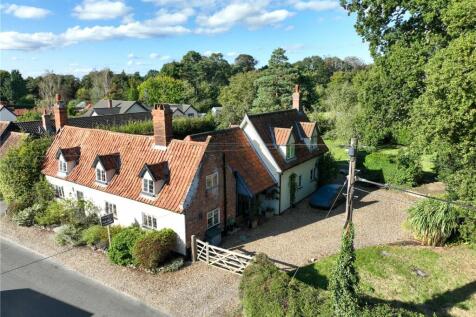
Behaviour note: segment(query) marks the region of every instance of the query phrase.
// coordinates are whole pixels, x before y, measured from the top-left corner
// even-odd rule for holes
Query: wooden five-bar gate
[[[207,242],[202,241],[193,236],[192,237],[191,245],[192,253],[192,260],[195,261],[199,260],[205,262],[210,265],[241,275],[246,267],[247,267],[253,258],[254,257],[211,245]]]

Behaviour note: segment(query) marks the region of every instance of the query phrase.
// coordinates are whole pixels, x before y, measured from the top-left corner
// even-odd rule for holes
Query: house
[[[11,110],[6,106],[2,104],[0,104],[0,121],[16,121],[17,119],[17,117],[13,111]]]
[[[121,100],[103,99],[99,101],[83,114],[84,117],[110,115],[131,113],[150,112],[150,109],[138,101],[127,101]]]
[[[327,149],[319,135],[316,124],[308,120],[299,103],[299,89],[296,88],[292,109],[253,115],[246,115],[241,125],[221,130],[191,135],[182,140],[174,139],[172,125],[173,113],[169,104],[156,105],[151,113],[154,132],[153,136],[134,135],[95,129],[70,126],[64,106],[58,101],[54,108],[55,127],[59,131],[46,156],[42,172],[55,189],[58,198],[68,197],[89,200],[102,209],[102,214],[113,213],[116,223],[126,226],[136,223],[147,229],[172,228],[178,235],[176,250],[184,255],[189,246],[191,235],[214,242],[230,226],[264,210],[271,210],[278,214],[291,206],[291,196],[296,203],[314,191],[317,185],[318,173],[318,159]]]
[[[250,141],[250,143],[271,175],[277,187],[277,198],[272,206],[280,213],[292,206],[293,202],[297,202],[308,196],[316,189],[318,177],[318,158],[328,150],[321,137],[315,122],[310,122],[303,110],[300,101],[300,89],[298,85],[293,92],[292,109],[260,114],[246,115],[240,126]]]
[[[14,122],[4,121],[0,121],[0,159],[12,148],[19,146],[21,142],[24,138],[28,137],[28,134],[26,133],[17,132],[13,131],[14,126]]]
[[[184,117],[182,116],[191,117],[199,117],[199,113],[193,106],[186,104],[169,104],[170,108],[171,109],[173,113],[173,117]]]

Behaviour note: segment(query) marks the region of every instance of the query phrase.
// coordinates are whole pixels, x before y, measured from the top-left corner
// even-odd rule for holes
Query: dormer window
[[[286,160],[292,160],[295,156],[295,140],[293,132],[293,128],[274,128],[275,142],[281,154]]]
[[[106,172],[104,169],[98,167],[97,169],[96,167],[96,181],[103,183],[107,183]]]
[[[309,150],[312,151],[318,148],[318,139],[316,123],[314,122],[300,122],[300,133]]]
[[[317,133],[315,129],[313,133],[313,135],[312,133],[310,148],[312,149],[316,149],[318,146],[317,142],[318,144]]]
[[[108,184],[119,170],[120,168],[120,157],[118,152],[114,154],[102,155],[97,155],[92,165],[93,168],[95,168],[96,182],[103,184]]]
[[[169,176],[170,172],[166,161],[154,164],[145,164],[138,176],[142,179],[142,188],[141,193],[146,197],[156,197],[162,189],[165,184],[169,181]]]
[[[79,159],[80,155],[80,147],[75,147],[73,148],[68,148],[58,149],[56,154],[56,158],[58,161],[58,175],[64,177],[68,175],[76,165]]]
[[[295,146],[294,142],[289,142],[286,146],[286,159],[289,160],[294,158],[295,156]]]

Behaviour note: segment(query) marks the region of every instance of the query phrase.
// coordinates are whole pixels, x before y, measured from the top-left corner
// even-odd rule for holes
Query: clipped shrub
[[[155,269],[168,258],[174,247],[176,242],[176,233],[171,229],[166,228],[158,231],[150,231],[138,239],[134,245],[132,253],[136,264],[148,269]]]
[[[104,248],[108,245],[108,241],[107,228],[100,225],[94,225],[82,231],[82,239],[87,245],[91,246],[95,246],[99,247]],[[111,239],[117,234],[123,230],[123,228],[119,226],[111,226],[110,229]]]
[[[24,209],[20,211],[13,215],[12,219],[17,225],[22,226],[32,226],[34,223],[34,219],[36,215],[41,213],[42,211],[42,207],[40,204],[36,204],[32,206]]]
[[[458,228],[458,219],[459,217],[457,209],[449,204],[430,199],[426,199],[417,202],[408,210],[409,216],[407,221],[416,238],[420,240],[425,245],[439,246],[443,245],[446,241]]]
[[[401,308],[394,308],[388,305],[382,304],[378,304],[380,305],[366,306],[359,314],[359,316],[364,317],[422,317],[426,315],[411,311]]]
[[[83,244],[82,243],[82,229],[73,225],[69,224],[68,224],[61,227],[55,237],[55,241],[60,245],[64,246],[65,245],[71,245],[75,246]]]
[[[80,201],[72,199],[65,199],[63,200],[54,200],[50,202],[46,208],[45,212],[35,217],[35,222],[40,225],[46,226],[64,224],[71,224],[75,226],[85,228],[98,223],[99,221],[97,214],[99,211],[91,202],[85,201]]]
[[[290,276],[278,269],[269,259],[265,254],[258,254],[253,261],[245,270],[240,285],[240,296],[243,308],[243,316],[311,316],[326,315],[325,311],[326,303],[325,299],[318,290],[306,285],[300,281],[292,280]]]
[[[123,230],[117,234],[112,238],[111,245],[108,251],[108,256],[112,263],[126,266],[134,263],[132,251],[135,244],[137,240],[146,233],[138,227],[128,227]]]

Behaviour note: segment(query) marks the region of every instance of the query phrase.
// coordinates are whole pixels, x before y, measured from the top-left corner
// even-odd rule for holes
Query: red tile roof
[[[4,156],[7,152],[7,151],[20,145],[21,141],[28,137],[28,134],[24,133],[14,132],[10,132],[3,143],[0,144],[0,158]]]
[[[311,138],[312,134],[314,131],[316,127],[316,122],[300,122],[300,125],[304,134],[305,137],[310,138]]]
[[[56,137],[47,153],[42,172],[46,175],[59,178],[88,187],[145,203],[176,212],[182,212],[184,202],[193,180],[198,170],[208,144],[208,141],[200,142],[172,140],[166,151],[155,147],[153,137],[149,136],[126,134],[96,129],[90,129],[65,126]],[[139,173],[145,164],[156,164],[167,160],[170,173],[169,181],[165,185],[155,200],[147,199],[141,195],[142,183]],[[121,163],[120,172],[115,174],[107,186],[101,186],[95,182],[95,173],[92,163],[98,155],[107,155],[112,153],[119,153]],[[55,155],[59,148],[81,147],[81,154],[77,164],[68,176],[64,177],[57,176],[58,166]]]
[[[277,145],[285,145],[287,144],[289,139],[292,132],[292,128],[280,128],[276,127],[272,130],[274,130],[274,134],[275,142]]]
[[[252,147],[248,139],[242,129],[238,127],[225,129],[211,132],[207,132],[188,136],[185,140],[189,140],[200,141],[205,140],[208,136],[212,136],[207,151],[212,152],[224,153],[226,162],[232,170],[238,172],[245,181],[250,191],[254,194],[259,193],[275,185],[271,176],[257,154]]]
[[[302,138],[305,137],[301,131],[305,128],[301,125],[303,122],[306,130],[310,128],[309,120],[305,114],[294,109],[288,109],[290,110],[285,110],[260,114],[248,115],[248,118],[255,128],[263,141],[267,146],[271,154],[281,169],[285,170],[308,160],[319,156],[329,150],[319,134],[318,136],[318,145],[317,149],[311,151]],[[295,140],[295,158],[291,160],[287,161],[279,152],[274,139],[274,134],[275,128],[284,128],[288,129],[293,126],[292,132]]]
[[[64,160],[68,162],[75,161],[80,158],[80,153],[81,149],[78,147],[74,147],[72,148],[64,148],[60,149],[57,151],[56,158],[59,158],[60,154],[63,156]]]

